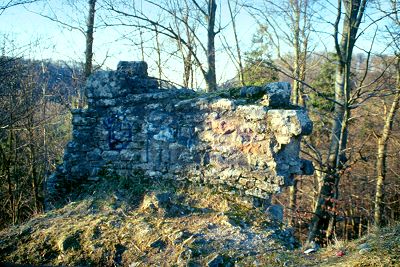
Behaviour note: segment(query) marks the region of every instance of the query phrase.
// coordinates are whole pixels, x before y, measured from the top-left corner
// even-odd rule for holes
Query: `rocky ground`
[[[314,254],[306,255],[299,249],[295,249],[297,244],[290,231],[277,221],[275,212],[269,213],[262,208],[252,209],[230,197],[202,187],[179,189],[166,185],[156,185],[143,182],[138,184],[126,179],[117,179],[108,177],[101,180],[96,185],[84,186],[76,194],[69,197],[73,200],[23,224],[0,231],[0,262],[37,265],[90,266],[400,266],[400,226],[386,229],[351,243],[336,242],[333,246],[321,250]]]
[[[87,186],[71,197],[74,201],[37,217],[26,223],[2,231],[0,235],[0,261],[25,264],[46,265],[143,266],[160,265],[173,266],[203,266],[236,265],[244,259],[258,255],[291,249],[295,247],[296,243],[290,231],[268,217],[266,210],[254,209],[232,202],[225,196],[206,188],[197,188],[175,189],[165,185],[133,184],[128,181],[105,178],[95,185]]]

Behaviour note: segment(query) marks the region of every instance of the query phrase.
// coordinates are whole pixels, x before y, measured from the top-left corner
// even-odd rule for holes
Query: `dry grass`
[[[271,221],[262,210],[254,209],[235,203],[219,193],[207,188],[195,187],[182,187],[177,189],[165,184],[161,185],[150,184],[142,180],[140,184],[109,177],[96,185],[84,188],[76,197],[76,201],[37,217],[26,223],[0,232],[0,262],[6,262],[39,265],[98,266],[204,266],[212,258],[219,254],[224,260],[224,264],[239,266],[400,266],[400,225],[378,231],[362,239],[352,242],[337,242],[313,255],[305,255],[300,251],[287,250],[288,240],[287,231]],[[363,243],[368,243],[372,250],[368,253],[360,256],[358,246]],[[342,257],[335,256],[338,250],[344,250],[346,255]]]
[[[283,246],[272,238],[267,238],[273,231],[267,228],[269,220],[261,211],[251,210],[246,207],[230,203],[224,196],[207,188],[191,187],[176,189],[164,184],[160,185],[145,183],[137,184],[108,177],[95,186],[89,186],[81,190],[75,197],[76,201],[37,217],[26,223],[0,232],[0,261],[25,264],[44,265],[58,265],[113,266],[118,265],[127,266],[133,263],[142,266],[158,265],[163,263],[169,266],[190,262],[195,265],[203,265],[218,252],[228,260],[243,257],[239,254],[254,243],[245,244],[247,235],[252,236],[262,235],[268,242],[264,245],[281,249]],[[157,201],[156,195],[167,195],[167,202]],[[242,242],[244,248],[235,249]],[[231,241],[232,247],[226,246]],[[274,233],[281,230],[273,229]]]

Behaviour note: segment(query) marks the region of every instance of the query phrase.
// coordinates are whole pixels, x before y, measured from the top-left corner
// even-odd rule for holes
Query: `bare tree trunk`
[[[31,184],[31,195],[33,198],[33,202],[34,208],[32,213],[37,214],[42,211],[42,206],[39,197],[38,173],[37,158],[37,153],[36,149],[35,144],[37,140],[35,140],[35,128],[36,128],[34,115],[36,114],[31,110],[27,119],[27,126],[25,130],[29,133],[28,140],[28,147],[29,151],[28,156],[29,172],[28,176]],[[33,103],[35,96],[34,88],[26,88],[31,91],[27,95],[26,104],[28,109],[33,109],[34,103]]]
[[[162,72],[161,55],[161,48],[159,38],[159,32],[156,24],[155,29],[156,44],[157,60],[158,74],[160,82],[162,78]]]
[[[312,219],[309,233],[308,242],[315,241],[320,243],[324,242],[325,237],[330,237],[334,228],[335,220],[335,214],[331,211],[335,205],[335,201],[339,196],[339,191],[338,187],[340,180],[340,173],[346,160],[345,154],[345,150],[347,143],[347,123],[350,116],[350,110],[346,107],[347,97],[344,96],[345,93],[350,91],[349,83],[346,81],[350,75],[345,69],[350,69],[345,66],[339,65],[336,72],[335,96],[335,100],[339,101],[344,104],[335,104],[334,111],[334,118],[332,126],[332,131],[330,139],[330,147],[326,165],[327,163],[327,168],[326,172],[323,176],[323,180],[313,218]]]
[[[37,158],[36,150],[33,138],[34,138],[34,134],[32,128],[28,129],[30,137],[29,152],[29,167],[30,175],[29,173],[31,183],[33,200],[34,206],[34,214],[35,214],[39,213],[42,209],[41,208],[41,204],[39,198],[38,174],[36,163],[36,156]]]
[[[92,67],[93,57],[93,50],[94,32],[94,28],[95,10],[96,0],[88,0],[89,10],[87,21],[86,37],[86,41],[85,62],[85,68],[84,72],[85,74],[85,78],[87,78],[91,75],[93,66]]]
[[[291,17],[293,22],[293,32],[294,38],[292,43],[294,51],[294,58],[293,75],[294,77],[292,93],[292,103],[295,105],[305,106],[302,94],[302,85],[301,81],[305,81],[306,75],[306,67],[308,50],[308,43],[307,26],[309,22],[308,5],[310,4],[306,2],[299,4],[299,0],[295,0],[290,2],[294,13]],[[295,212],[297,204],[296,202],[297,188],[297,182],[294,177],[294,184],[289,187],[290,209],[292,211],[291,215],[290,222],[293,223],[296,215]],[[303,26],[301,29],[300,21],[302,11],[303,13]],[[303,43],[302,45],[300,35],[302,35],[303,39]]]
[[[95,8],[96,0],[88,0],[89,10],[87,20],[85,37],[86,39],[85,61],[84,70],[84,74],[86,80],[92,73],[93,69],[93,52],[94,30]],[[78,108],[82,108],[85,106],[86,102],[84,94],[83,87],[81,86],[79,90],[79,97]]]
[[[338,28],[341,20],[342,10],[342,1],[338,0],[338,13],[335,25],[335,32],[334,32],[336,52],[339,62],[336,71],[335,96],[334,115],[330,140],[330,147],[326,162],[326,172],[323,178],[323,183],[319,195],[317,203],[311,223],[307,243],[314,241],[322,244],[326,238],[330,238],[335,225],[336,214],[335,211],[335,203],[339,196],[339,185],[341,172],[346,161],[346,152],[348,133],[348,121],[350,117],[350,111],[349,102],[351,86],[350,83],[350,70],[352,57],[352,53],[355,43],[358,31],[365,9],[367,0],[361,0],[343,1],[343,5],[345,9],[341,42],[339,44],[339,32]]]
[[[6,163],[5,169],[7,178],[7,186],[9,197],[10,206],[11,218],[13,225],[17,222],[15,203],[15,199],[14,197],[12,177],[11,166],[11,162],[13,143],[13,131],[14,130],[10,129],[8,139],[9,155],[6,161],[7,165]]]
[[[193,88],[193,82],[190,82],[193,77],[192,57],[193,45],[193,34],[191,33],[191,29],[189,25],[189,8],[187,0],[185,0],[185,7],[184,12],[187,12],[182,15],[182,21],[184,25],[185,32],[187,40],[186,42],[187,52],[185,51],[184,46],[182,42],[182,38],[177,38],[178,48],[181,54],[183,62],[183,70],[184,68],[183,77],[183,83],[184,87],[189,88],[189,87]],[[179,25],[178,18],[179,17],[175,17],[174,20],[177,30],[177,35],[182,36]]]
[[[43,124],[43,137],[44,167],[43,171],[44,175],[43,176],[43,180],[41,181],[43,194],[46,194],[46,189],[47,179],[48,173],[50,169],[49,154],[48,148],[47,133],[46,124]],[[42,121],[46,121],[46,115],[47,117],[46,110],[47,106],[46,91],[46,86],[44,83],[42,86],[42,98],[43,104],[42,117]],[[42,69],[42,73],[44,76],[45,72],[44,66]],[[42,203],[42,210],[44,210],[44,200]]]
[[[292,184],[289,188],[289,220],[288,224],[290,227],[294,227],[296,223],[296,219],[297,197],[297,184],[298,182],[296,178],[293,178],[293,186]]]
[[[293,15],[294,25],[293,32],[294,36],[293,41],[294,54],[294,58],[293,75],[296,79],[294,80],[292,94],[292,101],[295,105],[299,104],[299,102],[302,97],[301,98],[300,87],[301,83],[299,82],[300,76],[300,58],[301,54],[300,49],[300,9],[298,1],[297,0],[292,2],[292,7],[294,11],[294,17]]]
[[[345,213],[344,224],[344,240],[348,241],[348,222],[347,213]]]
[[[239,42],[237,34],[236,22],[231,6],[230,1],[227,1],[230,15],[235,42],[236,46],[237,57],[237,61],[239,72],[239,79],[242,86],[245,86],[244,73],[243,63],[242,61],[241,52],[239,44]]]
[[[215,53],[215,37],[216,33],[214,28],[215,28],[216,11],[217,7],[215,0],[210,0],[208,1],[207,32],[207,59],[208,69],[205,76],[206,82],[206,91],[209,92],[215,91],[217,88],[216,76]]]
[[[385,119],[385,124],[381,135],[378,139],[377,158],[376,167],[377,175],[376,188],[375,199],[374,216],[374,220],[375,226],[380,227],[383,225],[384,196],[384,184],[386,176],[386,166],[387,150],[388,142],[393,126],[394,118],[397,111],[399,107],[400,95],[400,55],[398,55],[396,65],[397,74],[396,93],[392,103],[391,108]]]

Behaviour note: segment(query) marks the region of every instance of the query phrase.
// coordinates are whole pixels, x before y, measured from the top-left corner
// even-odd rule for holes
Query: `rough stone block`
[[[257,121],[266,119],[267,113],[267,109],[265,109],[265,107],[257,105],[247,105],[245,106],[241,106],[237,107],[237,115],[241,117],[248,121]]]
[[[103,159],[104,160],[110,162],[117,162],[119,159],[120,152],[118,151],[103,151],[101,155]]]
[[[236,107],[234,100],[223,98],[219,99],[217,99],[211,102],[210,105],[211,110],[216,110],[225,112],[234,110]]]
[[[283,110],[280,109],[276,110],[268,110],[268,120],[271,128],[274,133],[276,138],[280,144],[288,144],[294,136],[307,135],[312,131],[312,123],[307,116],[303,110]]]
[[[154,140],[166,142],[172,143],[176,141],[175,136],[176,135],[175,132],[177,132],[173,129],[165,126],[166,127],[162,127],[160,131],[156,134],[153,137]]]
[[[140,161],[141,157],[140,152],[136,152],[127,150],[124,150],[120,152],[119,156],[121,161],[138,162]]]
[[[277,82],[273,83],[270,83],[264,86],[262,90],[266,93],[264,95],[261,103],[272,108],[283,108],[288,107],[290,106],[291,88],[290,84],[286,82]]]
[[[87,157],[88,161],[94,161],[102,159],[102,154],[101,156],[102,150],[100,148],[96,148],[91,151],[87,153]]]
[[[148,76],[147,71],[147,63],[143,61],[120,61],[118,64],[117,69],[117,73],[121,75],[133,76],[146,77]]]
[[[292,176],[296,174],[310,174],[314,171],[310,162],[299,159],[301,135],[311,134],[312,124],[307,115],[306,111],[298,108],[290,109],[290,85],[286,83],[275,83],[260,87],[246,87],[241,89],[239,98],[222,97],[215,94],[198,96],[192,90],[159,90],[157,80],[147,77],[147,64],[143,62],[121,62],[115,71],[101,71],[94,74],[88,79],[86,87],[89,105],[87,110],[73,110],[74,138],[66,147],[62,171],[59,167],[53,184],[60,182],[66,177],[74,181],[98,176],[99,170],[106,170],[123,176],[132,174],[137,168],[141,168],[146,175],[154,179],[164,179],[187,180],[216,186],[227,193],[270,200],[270,195],[280,191],[282,187],[288,185]]]
[[[255,99],[261,98],[264,94],[265,93],[262,87],[256,86],[248,86],[241,88],[240,92],[240,96],[242,97],[251,98],[257,98]]]

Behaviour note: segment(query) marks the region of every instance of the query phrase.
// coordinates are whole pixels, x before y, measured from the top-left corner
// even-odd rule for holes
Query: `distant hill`
[[[69,64],[65,62],[45,60],[44,61],[24,59],[25,58],[14,58],[2,56],[0,59],[0,94],[3,95],[13,91],[26,89],[27,86],[32,86],[28,89],[33,91],[33,98],[42,97],[43,93],[52,101],[67,101],[72,97],[77,95],[79,88],[81,88],[83,84],[83,70],[79,64]]]

